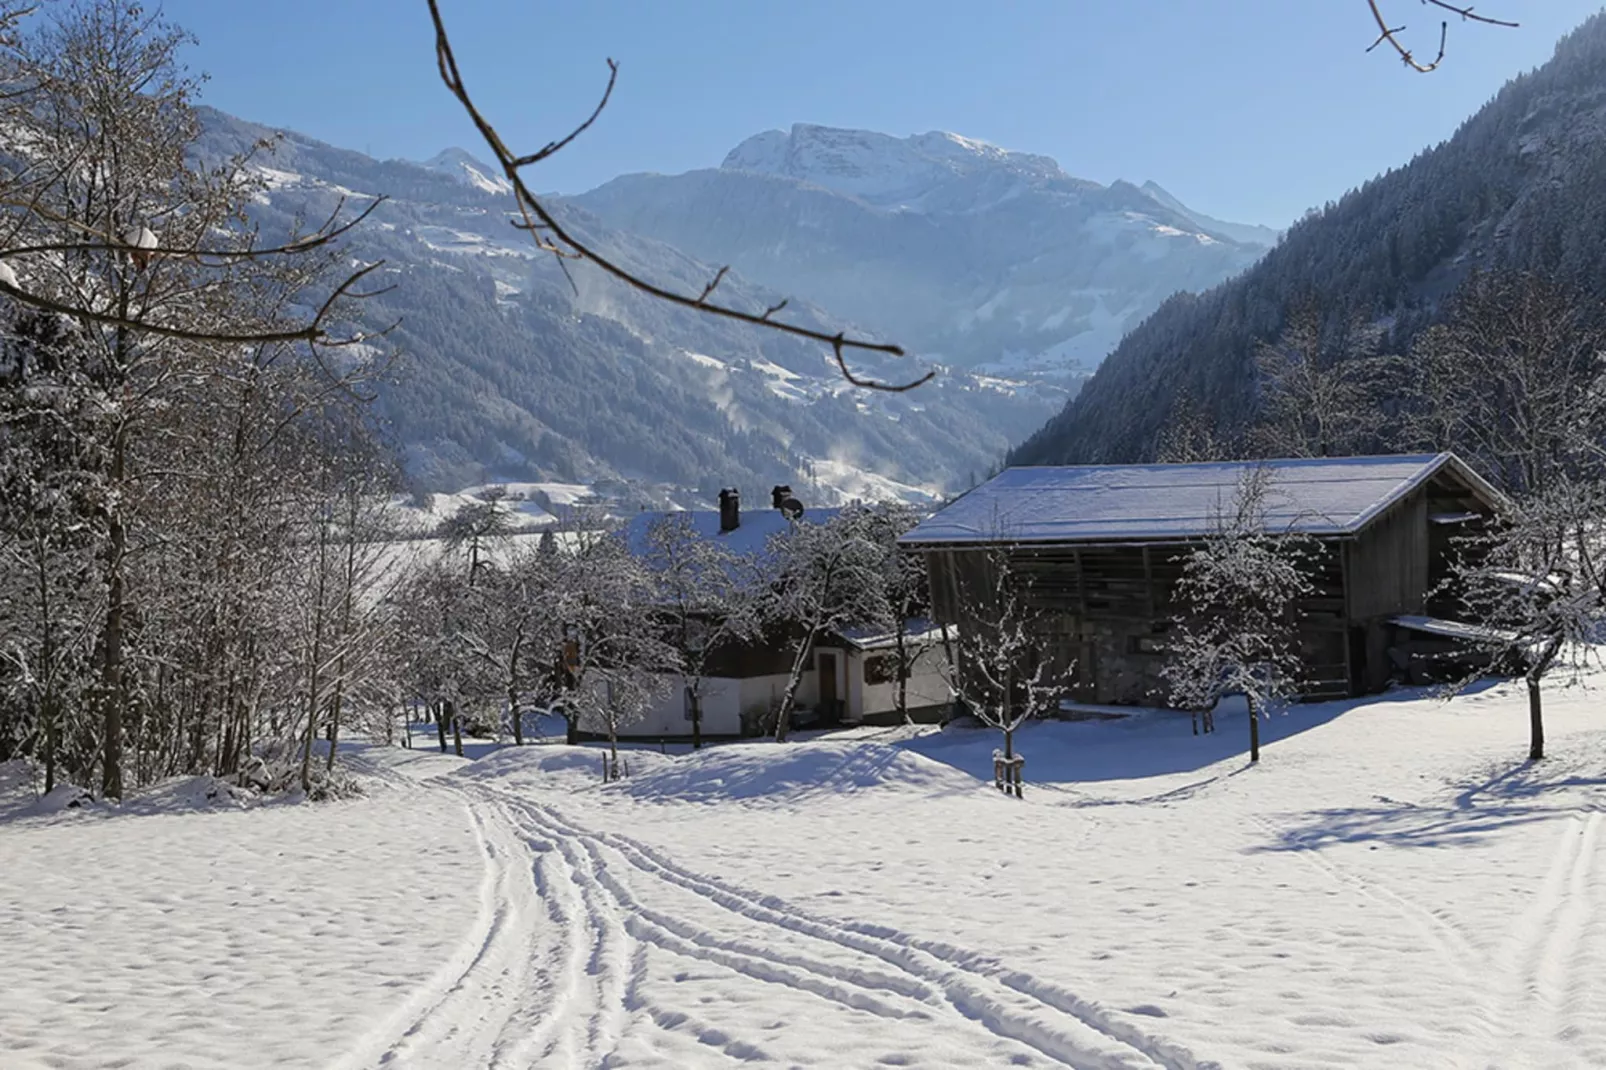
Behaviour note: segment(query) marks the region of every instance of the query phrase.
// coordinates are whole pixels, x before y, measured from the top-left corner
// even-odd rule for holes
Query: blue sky
[[[592,132],[533,176],[536,189],[578,193],[621,173],[712,167],[744,136],[800,121],[874,129],[898,135],[941,129],[1056,158],[1070,174],[1101,181],[1153,179],[1195,208],[1224,218],[1280,225],[1447,136],[1511,77],[1546,60],[1557,38],[1600,8],[1602,0],[1481,0],[1478,11],[1520,19],[1519,30],[1452,23],[1447,60],[1435,75],[1413,75],[1388,54],[1363,52],[1375,35],[1365,0],[576,0],[441,0],[471,90],[515,148],[535,149],[585,114],[603,83],[608,55],[622,64],[614,101]],[[200,38],[188,62],[211,76],[204,101],[230,112],[383,157],[425,158],[452,144],[484,156],[472,128],[437,80],[424,0],[165,0],[165,12]],[[1435,51],[1438,21],[1414,0],[1388,0],[1386,7],[1421,52]]]

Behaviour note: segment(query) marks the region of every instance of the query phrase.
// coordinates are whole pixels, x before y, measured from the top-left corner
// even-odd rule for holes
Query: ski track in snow
[[[677,961],[824,1001],[866,1032],[883,1023],[911,1025],[944,1042],[966,1035],[995,1054],[997,1064],[1037,1062],[1094,1070],[1218,1070],[1220,1065],[1117,1018],[1097,1003],[980,954],[882,926],[815,916],[781,899],[688,870],[655,849],[616,833],[593,833],[572,822],[557,808],[480,785],[447,785],[438,779],[414,790],[444,790],[460,796],[472,814],[485,865],[476,919],[457,956],[395,1014],[363,1038],[343,1066],[527,1068],[625,1065],[621,1045],[644,1029],[694,1041],[703,1061],[770,1062],[773,1035],[741,1035],[731,1022],[714,1021],[668,1002],[675,990],[646,982],[654,963]],[[890,1065],[906,1064],[896,1053],[883,1058]],[[369,769],[394,783],[399,774]]]
[[[1606,865],[1606,852],[1601,851],[1606,813],[1596,811],[1571,814],[1565,821],[1543,883],[1527,910],[1519,917],[1496,953],[1500,982],[1491,990],[1498,993],[1498,1006],[1505,1008],[1501,1031],[1488,1052],[1487,1067],[1540,1070],[1599,1064],[1575,1062],[1567,1048],[1580,1040],[1579,1003],[1592,986],[1582,965],[1592,960],[1594,940],[1598,940],[1596,905],[1601,897],[1600,872]]]
[[[1216,1066],[1144,1030],[1120,1022],[1098,1004],[981,955],[879,926],[819,918],[778,899],[692,872],[657,851],[621,835],[583,831],[551,806],[509,798],[504,805],[525,816],[520,833],[531,845],[553,846],[579,889],[597,944],[587,969],[597,996],[583,1049],[588,1058],[605,1060],[628,1026],[627,1015],[641,1015],[661,1029],[681,1030],[736,1060],[766,1059],[762,1039],[733,1037],[727,1031],[653,1002],[640,984],[648,955],[663,953],[717,967],[888,1021],[932,1022],[947,1030],[981,1028],[1010,1045],[1032,1050],[1058,1064],[1095,1070],[1130,1070],[1147,1067],[1187,1070]],[[703,910],[672,913],[656,906],[667,892],[693,896]],[[506,1065],[531,1065],[521,1057]]]

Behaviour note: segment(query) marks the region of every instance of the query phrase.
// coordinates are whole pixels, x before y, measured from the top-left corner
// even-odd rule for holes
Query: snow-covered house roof
[[[789,530],[791,522],[779,509],[765,508],[740,511],[739,526],[730,532],[720,532],[720,513],[716,510],[664,511],[644,511],[632,517],[625,529],[625,537],[631,553],[639,557],[650,556],[649,533],[656,522],[671,517],[686,518],[699,538],[716,541],[736,555],[764,555],[770,536]],[[825,523],[840,512],[839,508],[811,508],[804,510],[801,521],[807,523]]]
[[[902,546],[919,547],[980,543],[1173,541],[1208,535],[1223,512],[1230,511],[1242,478],[1259,465],[1271,470],[1265,508],[1268,528],[1318,536],[1353,536],[1439,472],[1450,471],[1478,497],[1495,506],[1503,500],[1502,495],[1451,453],[1436,454],[1182,464],[1016,467],[1007,469],[930,517],[900,539]]]
[[[835,634],[850,647],[862,651],[869,651],[893,648],[898,644],[895,630],[884,625],[871,625],[838,629]],[[941,641],[943,637],[942,628],[935,622],[926,618],[911,618],[905,623],[904,644],[911,646],[927,645]],[[951,626],[947,631],[950,639],[957,635],[957,629]]]

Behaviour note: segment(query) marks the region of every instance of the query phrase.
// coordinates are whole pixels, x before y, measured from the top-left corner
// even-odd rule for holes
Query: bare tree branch
[[[9,258],[48,252],[107,252],[125,254],[138,253],[150,258],[177,258],[204,261],[234,262],[306,253],[332,243],[362,223],[388,198],[382,194],[369,203],[358,215],[344,223],[337,224],[336,220],[345,201],[343,197],[324,224],[302,236],[278,246],[260,248],[248,247],[237,249],[175,248],[158,245],[136,247],[108,235],[57,216],[37,204],[26,204],[0,198],[0,206],[23,207],[46,219],[75,227],[98,240],[39,244],[0,249],[0,257]]]
[[[1448,27],[1448,20],[1441,21],[1439,45],[1436,56],[1431,62],[1423,63],[1399,40],[1399,35],[1407,28],[1403,25],[1390,27],[1377,0],[1367,0],[1380,35],[1365,51],[1370,52],[1386,43],[1392,47],[1408,67],[1420,73],[1430,73],[1438,68],[1445,56]],[[1516,29],[1518,23],[1476,14],[1472,6],[1461,7],[1443,0],[1419,0],[1425,6],[1430,6],[1454,13],[1463,20]]]
[[[546,159],[569,144],[593,124],[610,99],[617,77],[617,63],[608,59],[610,75],[605,91],[590,116],[570,133],[533,153],[521,156],[511,151],[467,91],[441,14],[438,0],[427,0],[436,35],[437,62],[442,82],[467,112],[511,184],[523,220],[514,225],[531,233],[538,246],[563,260],[572,259],[590,262],[611,276],[652,297],[673,304],[829,345],[844,377],[855,386],[890,392],[903,392],[924,384],[935,376],[935,369],[909,382],[891,384],[857,376],[849,371],[844,350],[850,349],[899,356],[907,355],[901,346],[848,337],[844,332],[833,334],[771,319],[784,303],[757,314],[707,300],[729,269],[723,268],[699,296],[679,294],[640,277],[606,257],[568,232],[528,187],[521,176],[521,168]]]

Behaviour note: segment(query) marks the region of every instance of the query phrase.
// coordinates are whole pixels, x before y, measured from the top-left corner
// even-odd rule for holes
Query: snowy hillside
[[[1070,393],[1061,386],[948,373],[914,394],[894,396],[849,389],[824,346],[657,303],[581,263],[565,272],[512,226],[505,180],[464,150],[449,149],[425,163],[383,161],[289,132],[254,164],[266,183],[255,210],[268,233],[288,228],[296,215],[323,218],[344,198],[351,209],[382,193],[389,198],[350,239],[354,256],[386,260],[385,277],[396,289],[364,304],[362,314],[376,326],[401,321],[389,341],[404,359],[399,380],[383,390],[382,405],[414,474],[427,489],[447,491],[496,481],[627,482],[646,488],[669,487],[707,501],[722,486],[811,485],[819,498],[849,498],[867,487],[907,487],[914,498],[956,489],[997,460],[1019,434],[1060,408]],[[553,210],[613,261],[681,292],[698,293],[718,269],[658,240],[609,226],[572,203],[557,201]],[[763,310],[790,296],[785,318],[826,331],[866,332],[839,315],[734,274],[723,281],[719,294],[737,307]],[[203,153],[221,159],[273,134],[265,128],[204,108]],[[860,372],[894,381],[920,375],[932,360],[855,360]]]
[[[1222,223],[1191,211],[1156,186],[1145,190],[1121,181],[1107,187],[1068,175],[1049,157],[1009,151],[951,133],[935,132],[903,138],[867,131],[799,124],[750,137],[732,150],[719,168],[673,176],[625,175],[577,199],[612,224],[669,242],[701,258],[731,263],[752,280],[799,295],[961,367],[1018,373],[1029,380],[1063,381],[1089,374],[1129,329],[1176,291],[1205,289],[1253,263],[1276,237],[1268,228]]]
[[[370,785],[365,799],[306,807],[205,799],[204,784],[174,784],[124,806],[60,811],[33,803],[13,764],[0,796],[1,1049],[7,1069],[174,1065],[374,1067],[712,1067],[752,1061],[802,1067],[1067,1067],[1138,1070],[1497,1067],[1507,1070],[1583,1070],[1606,1061],[1606,743],[1598,681],[1550,699],[1552,758],[1524,765],[1525,711],[1520,686],[1499,685],[1448,703],[1406,691],[1363,703],[1302,706],[1271,720],[1263,762],[1245,765],[1242,714],[1221,716],[1216,736],[1192,737],[1185,717],[1152,713],[1121,721],[1038,725],[1023,734],[1028,793],[1017,803],[987,785],[993,736],[978,730],[869,729],[805,742],[733,744],[683,756],[634,751],[630,778],[602,788],[595,749],[470,745],[470,760],[373,746],[347,753]]]
[[[462,149],[453,147],[445,150],[420,165],[427,170],[447,175],[473,188],[490,194],[506,196],[513,192],[512,184],[494,169]]]

